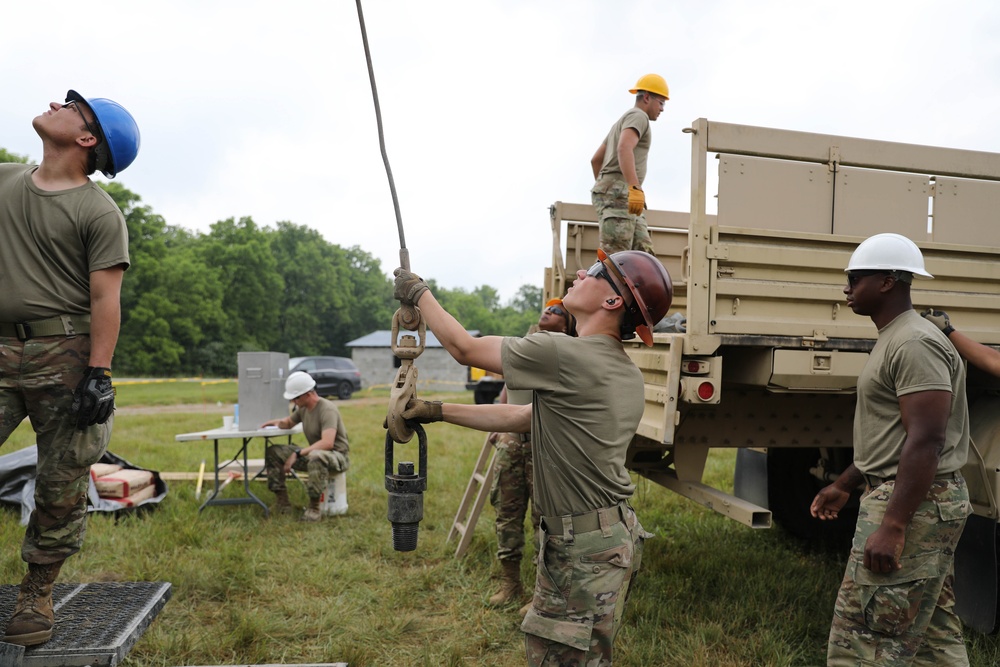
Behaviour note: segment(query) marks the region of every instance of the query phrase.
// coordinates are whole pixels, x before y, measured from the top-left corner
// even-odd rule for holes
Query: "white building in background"
[[[349,342],[345,345],[351,349],[351,357],[362,373],[362,384],[366,389],[380,386],[389,387],[395,380],[400,361],[393,353],[391,346],[391,330],[379,330]],[[468,379],[468,368],[454,361],[431,331],[426,331],[425,349],[415,361],[417,369],[417,390],[458,391],[465,390]],[[399,336],[410,335],[417,336],[415,332],[400,330]],[[479,330],[471,330],[467,333],[473,336],[479,336]]]

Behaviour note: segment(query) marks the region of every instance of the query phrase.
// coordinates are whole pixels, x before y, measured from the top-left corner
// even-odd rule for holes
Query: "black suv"
[[[342,400],[351,398],[352,393],[361,389],[362,385],[360,371],[351,359],[343,357],[329,356],[310,356],[289,358],[289,372],[305,371],[316,381],[316,391],[321,396],[336,396]]]

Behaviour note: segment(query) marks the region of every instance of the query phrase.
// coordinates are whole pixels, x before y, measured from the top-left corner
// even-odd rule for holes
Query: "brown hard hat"
[[[652,329],[666,314],[672,302],[673,294],[672,282],[668,272],[655,256],[645,252],[632,250],[617,252],[609,256],[601,249],[598,249],[598,257],[629,290],[635,300],[630,309],[642,316],[645,324],[637,324],[635,328],[637,334],[648,347],[652,345]]]

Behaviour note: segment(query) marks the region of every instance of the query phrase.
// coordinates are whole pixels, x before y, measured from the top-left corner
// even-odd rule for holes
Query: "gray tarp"
[[[21,514],[21,525],[27,525],[30,514],[34,509],[35,471],[37,459],[37,449],[35,445],[0,457],[0,502],[20,506]],[[92,479],[89,484],[88,497],[90,505],[87,511],[116,512],[123,510],[134,509],[114,500],[100,497]],[[165,497],[168,489],[157,472],[153,471],[156,494],[151,498],[140,503],[136,507],[158,503]],[[142,469],[107,451],[99,462],[116,464],[129,469]]]

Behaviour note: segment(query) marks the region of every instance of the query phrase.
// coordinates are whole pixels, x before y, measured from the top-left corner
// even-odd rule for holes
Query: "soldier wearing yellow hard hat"
[[[628,91],[635,95],[635,104],[613,126],[593,157],[591,163],[596,182],[591,191],[593,204],[597,212],[600,225],[599,245],[609,254],[625,250],[639,250],[654,253],[644,216],[645,198],[642,186],[646,174],[647,158],[651,141],[650,122],[656,120],[662,112],[669,97],[669,89],[663,77],[657,74],[646,74]]]

